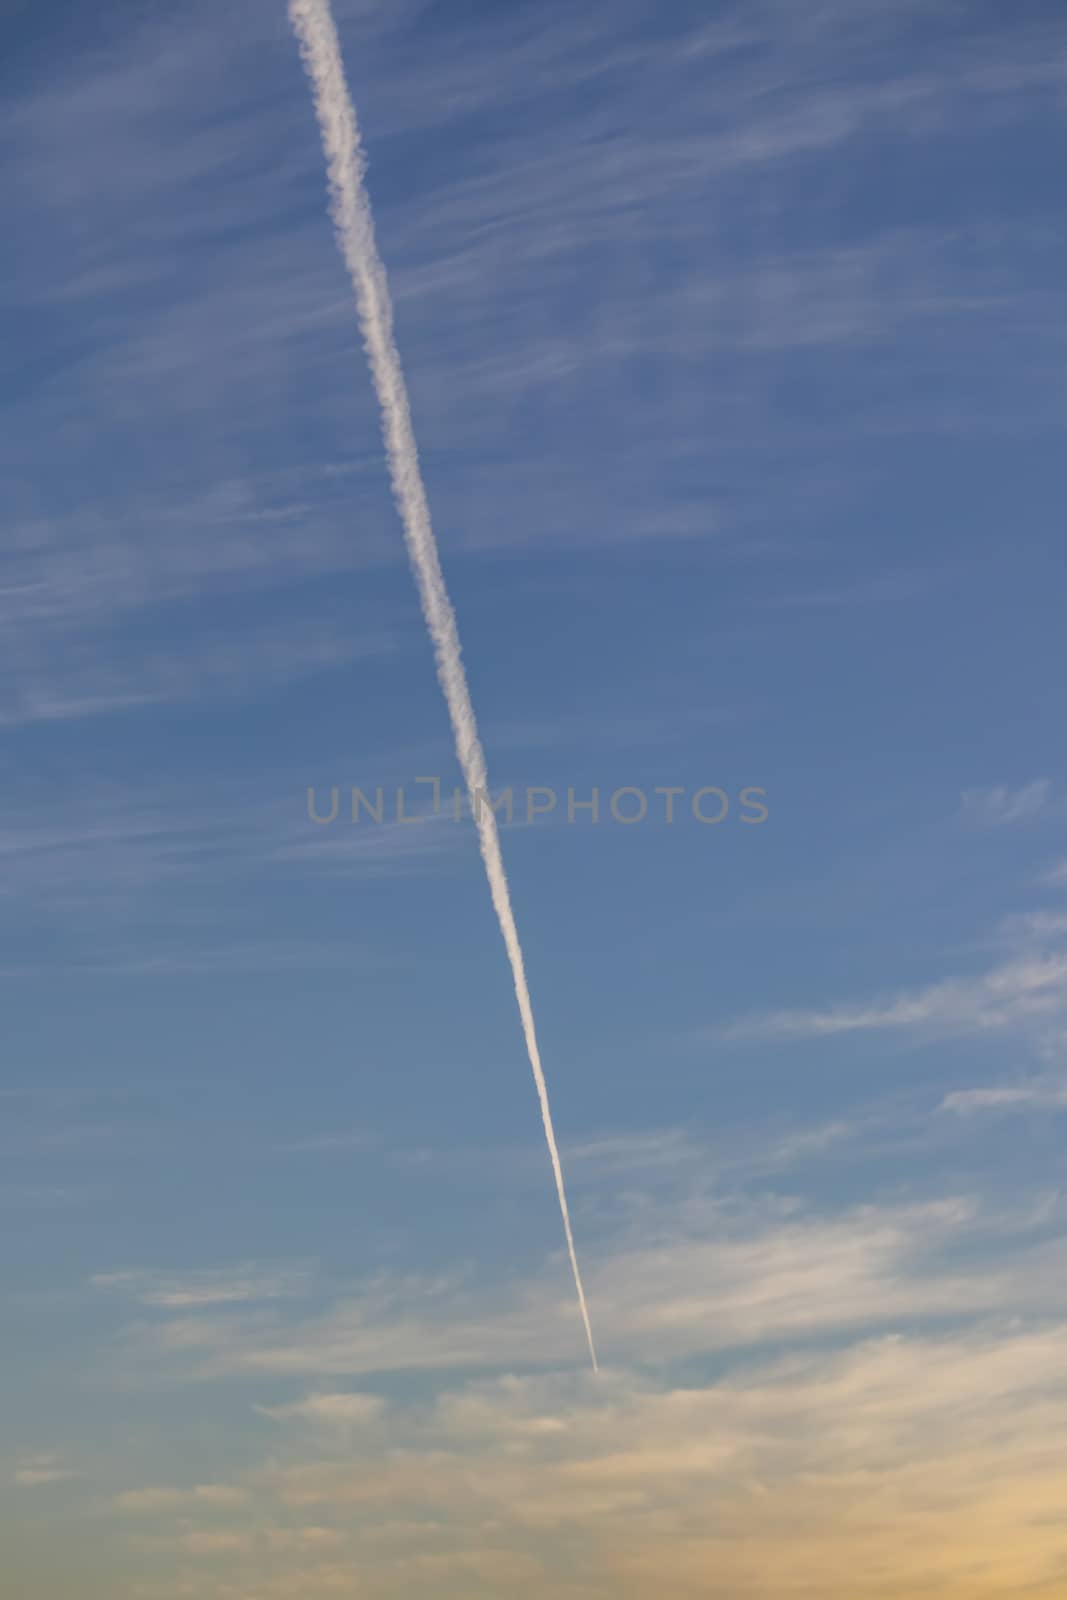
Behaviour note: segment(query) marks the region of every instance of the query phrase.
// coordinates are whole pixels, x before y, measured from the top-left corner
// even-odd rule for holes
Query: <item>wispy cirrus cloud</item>
[[[1052,1314],[1064,1298],[1056,1280],[1064,1250],[1026,1216],[1018,1222],[1010,1255],[1003,1253],[1004,1215],[986,1216],[974,1198],[963,1194],[907,1204],[856,1205],[832,1215],[779,1197],[732,1206],[698,1191],[682,1204],[647,1204],[627,1214],[623,1229],[591,1252],[590,1298],[608,1328],[607,1359],[661,1363],[778,1342],[819,1340],[844,1331],[874,1330],[993,1312],[1001,1306]],[[465,1270],[398,1276],[380,1272],[356,1285],[331,1284],[326,1309],[260,1304],[242,1311],[243,1278],[235,1289],[179,1285],[152,1305],[168,1315],[129,1328],[123,1344],[123,1371],[167,1371],[174,1382],[233,1377],[286,1380],[312,1374],[339,1377],[407,1372],[540,1367],[571,1361],[575,1315],[559,1296],[557,1263],[551,1262],[527,1279],[483,1284]],[[965,1245],[968,1265],[953,1258]]]
[[[350,1584],[352,1560],[374,1600],[409,1594],[496,1594],[586,1596],[597,1593],[704,1595],[709,1569],[730,1600],[783,1600],[803,1588],[840,1600],[853,1596],[857,1569],[870,1574],[869,1593],[894,1598],[936,1590],[952,1600],[973,1596],[976,1578],[991,1597],[1053,1585],[1061,1556],[1058,1442],[1067,1423],[1060,1379],[1067,1350],[1067,1328],[1061,1320],[1041,1327],[982,1326],[940,1334],[897,1334],[755,1363],[721,1376],[674,1385],[612,1367],[595,1383],[571,1373],[448,1384],[431,1398],[380,1402],[366,1430],[336,1430],[332,1409],[364,1397],[340,1394],[317,1410],[313,1398],[273,1412],[278,1431],[268,1456],[235,1480],[255,1522],[175,1500],[170,1527],[159,1521],[161,1557],[215,1555],[240,1561],[242,1579],[271,1600],[321,1599]],[[195,1569],[161,1578],[157,1593],[177,1596]]]
[[[380,1422],[386,1414],[387,1403],[381,1396],[353,1391],[334,1392],[315,1392],[296,1402],[282,1406],[258,1408],[263,1414],[277,1421],[299,1420],[318,1429],[341,1427],[345,1429]]]
[[[200,1513],[206,1511],[231,1512],[248,1504],[248,1491],[239,1486],[219,1483],[193,1485],[187,1488],[165,1487],[146,1487],[123,1491],[115,1497],[114,1506],[121,1512],[149,1516],[170,1513]]]
[[[1010,913],[1000,923],[1000,934],[1006,944],[1024,948],[1067,938],[1067,912],[1042,910]]]
[[[150,1308],[166,1311],[183,1311],[238,1304],[260,1304],[299,1296],[306,1292],[309,1281],[308,1269],[287,1267],[282,1271],[271,1271],[252,1264],[242,1267],[179,1273],[132,1270],[94,1274],[90,1280],[93,1289],[119,1292]]]
[[[1003,274],[996,235],[902,227],[853,243],[761,250],[743,263],[724,257],[704,202],[711,182],[732,207],[753,179],[775,183],[799,159],[829,158],[870,135],[919,143],[945,125],[979,131],[1022,113],[1021,87],[1054,93],[1062,78],[1050,28],[1021,25],[993,41],[931,39],[922,72],[887,49],[897,31],[887,13],[835,5],[787,34],[775,9],[667,30],[650,62],[640,6],[551,11],[534,33],[520,15],[492,19],[493,74],[457,34],[428,55],[412,49],[407,30],[423,8],[357,9],[344,20],[373,62],[375,133],[386,138],[555,96],[548,140],[501,139],[496,157],[387,208],[398,301],[419,354],[418,398],[439,442],[468,429],[472,414],[506,441],[512,404],[526,392],[625,368],[636,356],[669,355],[681,413],[692,412],[693,384],[679,382],[678,366],[723,350],[849,344],[945,315],[1030,317],[1038,287]],[[371,458],[358,462],[362,513],[355,527],[334,484],[291,456],[275,424],[293,371],[318,375],[301,396],[332,445],[325,469],[347,445],[354,402],[347,374],[356,349],[347,306],[309,228],[294,228],[287,201],[313,182],[296,93],[251,103],[230,93],[226,78],[256,49],[274,66],[283,41],[253,17],[233,31],[194,7],[194,23],[157,16],[114,39],[88,71],[75,59],[59,82],[29,82],[7,112],[27,191],[61,216],[85,219],[47,272],[26,272],[17,283],[23,313],[44,330],[89,316],[112,337],[64,344],[60,380],[31,374],[24,451],[48,438],[84,450],[84,411],[94,409],[94,449],[109,430],[127,459],[130,423],[138,428],[140,459],[126,462],[119,494],[96,482],[93,504],[37,495],[18,510],[9,612],[60,617],[155,604],[169,596],[387,564],[397,558]],[[608,448],[617,494],[592,492],[589,477],[561,455],[549,480],[512,449],[486,451],[476,498],[445,480],[437,490],[469,546],[709,533],[716,521],[707,484],[680,508],[648,495],[646,457]],[[692,241],[701,269],[665,287],[632,247],[651,208]],[[560,277],[604,253],[597,317],[544,318],[544,296],[562,301]],[[650,128],[619,115],[635,73],[648,90],[648,71],[659,73],[665,111]],[[783,418],[740,419],[736,396],[720,415],[725,461],[733,449]],[[674,449],[686,471],[709,444],[681,434],[670,396],[657,450]],[[863,85],[826,81],[825,59],[839,51],[868,64]],[[234,110],[222,127],[185,93],[187,71]],[[173,273],[174,219],[180,207],[182,244],[204,254],[181,278]],[[182,455],[180,421],[206,431],[211,445],[194,460]],[[578,95],[561,119],[558,87],[608,83],[615,96]],[[250,236],[231,223],[236,195]],[[645,437],[656,416],[641,413],[637,437]],[[762,492],[761,522],[778,515]]]
[[[285,1151],[298,1154],[347,1153],[370,1150],[376,1143],[376,1136],[364,1130],[334,1130],[309,1136],[279,1147]]]
[[[978,1088],[951,1092],[942,1100],[941,1109],[961,1115],[1015,1112],[1034,1110],[1067,1110],[1067,1084],[1049,1080],[1038,1080],[1024,1084]]]
[[[982,826],[1002,826],[1030,821],[1047,811],[1053,799],[1053,785],[1049,779],[1043,777],[1016,788],[1000,785],[988,788],[971,789],[964,792],[962,804],[965,816]]]
[[[44,1487],[71,1480],[80,1474],[57,1453],[50,1452],[17,1458],[12,1472],[13,1480],[17,1486],[30,1489]]]
[[[1049,1196],[983,1197],[940,1174],[937,1190],[849,1202],[804,1199],[794,1183],[739,1196],[733,1173],[722,1188],[709,1181],[714,1162],[694,1134],[665,1128],[652,1135],[611,1134],[577,1143],[570,1152],[583,1208],[583,1174],[599,1197],[588,1288],[607,1333],[600,1381],[575,1366],[573,1307],[560,1292],[559,1261],[491,1282],[448,1262],[425,1274],[380,1269],[359,1279],[313,1279],[307,1299],[199,1302],[199,1274],[149,1273],[144,1281],[180,1288],[112,1340],[124,1382],[181,1384],[187,1405],[208,1394],[212,1416],[256,1417],[239,1469],[202,1481],[238,1492],[197,1497],[194,1484],[123,1485],[113,1506],[141,1558],[157,1563],[159,1600],[179,1600],[181,1584],[241,1581],[272,1600],[323,1600],[349,1582],[353,1562],[375,1600],[411,1593],[495,1595],[505,1574],[517,1595],[613,1593],[703,1595],[712,1562],[736,1600],[787,1600],[800,1578],[821,1595],[849,1600],[856,1562],[876,1563],[886,1600],[923,1593],[935,1572],[939,1595],[971,1600],[977,1559],[989,1595],[1015,1593],[1056,1558],[1049,1464],[1063,1421],[1059,1377],[1067,1332],[1062,1205]],[[831,1123],[776,1133],[763,1169],[859,1139],[870,1131]],[[245,1266],[211,1273],[212,1287],[255,1275]],[[254,1272],[287,1279],[284,1263]],[[842,1539],[855,1558],[842,1568]]]
[[[208,698],[216,705],[260,697],[304,679],[325,675],[396,653],[398,636],[383,630],[352,633],[327,624],[284,625],[276,623],[200,632],[195,644],[168,648],[111,633],[103,655],[98,637],[62,635],[52,639],[46,652],[41,637],[21,655],[13,683],[0,703],[0,727],[15,727],[38,722],[62,722]],[[10,643],[10,654],[20,657],[16,642]]]
[[[355,880],[376,880],[440,872],[470,848],[469,830],[453,823],[450,811],[418,821],[353,826],[343,802],[333,827],[317,827],[308,819],[305,775],[283,770],[260,780],[257,796],[230,781],[158,785],[85,782],[73,796],[66,784],[45,771],[33,778],[11,763],[5,824],[0,833],[0,972],[14,978],[57,972],[124,976],[181,975],[360,966],[370,970],[408,960],[403,949],[389,950],[380,938],[342,942],[294,929],[288,918],[247,917],[237,885],[258,883],[270,892],[298,878],[325,894],[346,892]],[[167,887],[165,908],[157,897]]]
[[[1067,1005],[1067,955],[1052,953],[1008,962],[974,978],[948,979],[877,1003],[836,1005],[827,1009],[785,1010],[741,1020],[723,1030],[728,1038],[824,1038],[852,1033],[914,1030],[958,1034],[1025,1026],[1057,1017]]]

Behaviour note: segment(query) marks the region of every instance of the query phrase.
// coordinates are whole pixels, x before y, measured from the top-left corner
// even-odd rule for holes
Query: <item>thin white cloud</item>
[[[1000,929],[1003,938],[1008,944],[1024,945],[1057,940],[1067,937],[1067,912],[1038,910],[1011,914],[1003,919]]]
[[[652,1182],[669,1183],[675,1187],[703,1179],[728,1178],[731,1184],[790,1170],[854,1140],[864,1129],[861,1123],[835,1119],[827,1122],[740,1133],[721,1141],[701,1140],[682,1130],[668,1129],[642,1134],[605,1134],[566,1146],[567,1161],[574,1169],[575,1182],[593,1187],[615,1180],[631,1188]],[[521,1159],[513,1154],[506,1159],[513,1169]]]
[[[965,791],[962,800],[964,813],[968,818],[982,826],[1003,826],[1032,820],[1047,810],[1051,803],[1054,791],[1049,779],[1039,779],[1015,789],[1003,786]]]
[[[336,1131],[314,1135],[282,1145],[278,1147],[290,1153],[322,1153],[327,1152],[350,1153],[371,1150],[378,1142],[377,1136],[364,1131]]]
[[[1055,1589],[1062,1562],[1062,1472],[1057,1466],[1067,1419],[1062,1377],[1067,1351],[1067,1325],[1061,1320],[1040,1326],[993,1322],[943,1334],[892,1335],[746,1365],[715,1379],[695,1377],[683,1387],[609,1366],[598,1383],[574,1373],[445,1385],[429,1398],[390,1402],[381,1418],[389,1449],[376,1431],[339,1438],[327,1417],[317,1431],[295,1405],[265,1459],[237,1480],[254,1511],[258,1545],[236,1520],[220,1526],[215,1508],[175,1503],[172,1523],[137,1548],[171,1562],[175,1554],[242,1559],[241,1582],[263,1600],[319,1600],[350,1591],[354,1564],[370,1594],[389,1600],[407,1595],[508,1594],[535,1600],[549,1592],[569,1600],[622,1592],[641,1600],[668,1594],[690,1600],[707,1594],[708,1571],[729,1600],[781,1600],[800,1593],[854,1600],[857,1571],[870,1575],[866,1592],[889,1599],[935,1592],[954,1600]],[[172,1569],[160,1594],[174,1600],[181,1591]],[[193,1573],[182,1573],[190,1594],[204,1591]]]
[[[0,727],[84,719],[151,706],[208,699],[213,703],[254,698],[304,679],[319,677],[391,655],[397,648],[397,637],[382,629],[343,634],[328,626],[282,624],[276,621],[257,628],[243,624],[209,637],[179,613],[172,620],[185,637],[182,649],[123,644],[122,635],[111,629],[104,640],[93,634],[36,636],[31,653],[12,648],[19,666],[16,679],[0,703]],[[47,665],[39,664],[47,641]]]
[[[114,1497],[114,1505],[120,1511],[137,1515],[157,1515],[179,1512],[212,1510],[226,1512],[243,1507],[248,1501],[248,1492],[239,1486],[216,1483],[195,1485],[188,1488],[164,1487],[146,1487],[123,1491]]]
[[[132,1270],[95,1274],[90,1278],[91,1287],[104,1291],[118,1291],[151,1308],[166,1311],[181,1311],[209,1307],[268,1302],[301,1296],[306,1290],[310,1279],[306,1268],[290,1268],[280,1271],[261,1268],[253,1265],[231,1269],[214,1269],[185,1273],[174,1273]]]
[[[237,1558],[246,1559],[254,1553],[260,1540],[253,1530],[187,1528],[180,1532],[148,1535],[140,1534],[129,1536],[128,1544],[137,1554],[160,1557],[172,1564],[175,1558],[184,1559],[192,1558],[199,1564],[205,1561],[226,1561]],[[200,1584],[186,1588],[180,1578],[178,1593],[202,1592],[203,1576]]]
[[[79,1473],[54,1452],[20,1458],[15,1464],[12,1475],[17,1486],[25,1488],[45,1487],[77,1477]]]
[[[392,821],[354,826],[346,814],[347,790],[343,790],[336,824],[321,828],[308,820],[306,774],[281,770],[260,775],[252,792],[244,782],[188,783],[168,788],[84,784],[74,795],[68,786],[14,770],[8,777],[6,823],[0,830],[0,909],[6,900],[10,937],[0,973],[14,979],[46,973],[126,976],[353,968],[371,972],[410,966],[410,950],[378,939],[333,941],[249,916],[238,883],[258,880],[274,893],[280,879],[312,875],[323,883],[434,873],[471,850],[469,830],[453,823],[449,812],[414,825]],[[33,923],[51,925],[52,938],[27,942],[22,934],[30,905]],[[172,888],[164,906],[158,895],[164,883]]]
[[[741,1020],[724,1030],[728,1038],[823,1038],[850,1033],[910,1030],[961,1034],[1026,1025],[1057,1016],[1067,1005],[1067,955],[1039,955],[1008,962],[976,978],[949,979],[875,1004],[835,1006],[825,1010],[785,1010]]]
[[[756,1200],[731,1206],[697,1191],[627,1211],[615,1240],[601,1243],[590,1285],[604,1311],[608,1359],[654,1362],[841,1334],[1012,1309],[1051,1313],[1067,1304],[1063,1248],[1044,1239],[1029,1213],[1013,1225],[1011,1252],[1004,1252],[1004,1207],[988,1215],[967,1195],[901,1205],[855,1206],[828,1217],[786,1200]],[[395,1277],[385,1273],[341,1291],[326,1310],[303,1316],[278,1306],[269,1315],[216,1303],[209,1318],[197,1314],[196,1304],[174,1304],[175,1315],[129,1329],[121,1343],[124,1375],[140,1369],[193,1381],[230,1375],[355,1377],[386,1372],[538,1366],[567,1362],[574,1349],[566,1305],[560,1301],[553,1263],[527,1279],[482,1286],[465,1273]]]
[[[420,871],[451,851],[469,846],[466,830],[455,823],[447,793],[439,813],[415,814],[414,807],[430,801],[401,787],[402,804],[413,808],[413,815],[398,820],[388,812],[396,807],[396,793],[383,788],[383,822],[351,822],[351,790],[338,786],[310,787],[303,799],[306,810],[302,828],[272,850],[273,859],[309,870],[330,872],[330,876],[396,874],[411,870]],[[332,822],[311,822],[310,810],[324,818],[331,818],[336,794],[337,815]]]
[[[1043,1081],[1024,1085],[978,1088],[951,1092],[941,1101],[941,1109],[961,1115],[967,1115],[984,1112],[1006,1112],[1036,1109],[1049,1110],[1067,1109],[1067,1084]]]
[[[700,1147],[682,1130],[667,1130],[637,1134],[603,1134],[592,1140],[570,1143],[565,1147],[568,1163],[582,1170],[585,1179],[624,1174],[645,1176],[649,1170],[662,1169],[676,1176],[679,1168],[704,1157]]]
[[[380,1422],[386,1411],[386,1401],[375,1394],[340,1392],[313,1393],[301,1401],[277,1407],[262,1406],[257,1408],[265,1415],[277,1421],[300,1420],[319,1427],[336,1427],[345,1428],[360,1427]]]

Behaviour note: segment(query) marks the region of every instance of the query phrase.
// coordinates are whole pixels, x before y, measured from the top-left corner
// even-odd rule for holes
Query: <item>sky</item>
[[[470,814],[451,810],[459,769],[394,505],[351,289],[331,231],[316,115],[283,3],[16,0],[2,57],[0,712],[0,1158],[0,1539],[19,1600],[400,1600],[661,1600],[918,1600],[1067,1594],[1067,1203],[1061,1149],[1067,1105],[1067,766],[1063,761],[1067,20],[1058,4],[890,0],[639,1],[335,0],[427,490],[487,756],[601,1370],[591,1373],[530,1071]]]

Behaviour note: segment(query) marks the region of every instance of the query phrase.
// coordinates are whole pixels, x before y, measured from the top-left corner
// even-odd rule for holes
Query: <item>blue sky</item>
[[[322,148],[282,4],[17,8],[4,64],[3,502],[2,859],[4,1541],[27,1595],[247,1597],[373,1595],[703,1594],[712,1564],[727,1596],[845,1595],[859,1559],[880,1596],[1060,1593],[1067,1562],[1049,1453],[1063,1434],[1064,1262],[1061,1120],[1067,1105],[1067,800],[1061,688],[1067,23],[1054,5],[515,3],[337,0],[336,15],[370,160],[368,177],[431,506],[494,785],[557,791],[557,813],[502,832],[604,1376],[590,1380],[507,967],[469,822],[349,823],[346,795],[459,775],[383,461],[375,399],[326,209]],[[663,785],[728,792],[726,820],[565,821],[565,795]],[[342,814],[329,828],[308,821],[306,791],[340,787]],[[747,784],[766,791],[767,822],[744,826],[736,798]]]

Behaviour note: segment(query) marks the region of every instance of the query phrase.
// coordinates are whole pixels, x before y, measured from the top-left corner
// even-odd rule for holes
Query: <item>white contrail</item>
[[[377,251],[372,215],[364,184],[365,160],[355,111],[345,77],[340,45],[328,0],[290,0],[289,13],[312,89],[327,162],[332,212],[338,243],[354,287],[359,318],[378,400],[391,480],[453,730],[456,749],[471,800],[485,870],[511,967],[524,1036],[536,1085],[578,1299],[594,1371],[598,1363],[575,1247],[522,955],[502,859],[495,816],[485,799],[488,793],[487,769],[463,666],[457,625],[442,573],[420,469],[405,383],[393,333],[392,309],[384,266]]]

